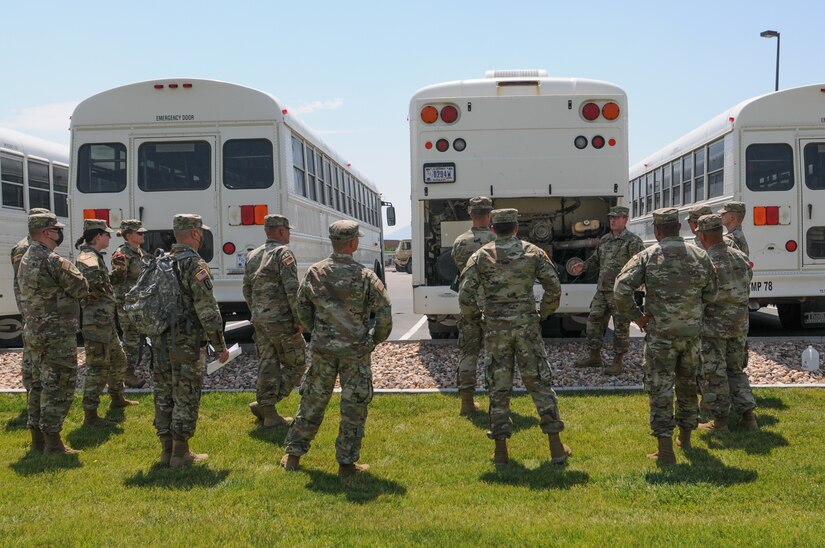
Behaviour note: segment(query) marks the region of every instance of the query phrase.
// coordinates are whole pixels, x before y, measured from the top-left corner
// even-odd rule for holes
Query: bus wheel
[[[777,304],[779,319],[783,329],[790,330],[801,329],[801,305],[794,303],[784,303],[782,304]]]
[[[405,267],[405,272],[409,274],[412,274],[412,265],[411,261],[412,260],[408,261]]]

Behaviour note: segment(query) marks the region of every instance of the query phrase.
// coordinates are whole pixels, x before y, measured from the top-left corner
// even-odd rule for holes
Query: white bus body
[[[10,253],[15,244],[28,234],[27,211],[34,207],[43,207],[54,211],[65,224],[68,214],[67,198],[69,173],[68,160],[68,147],[4,128],[0,128],[0,184],[2,188],[0,195],[0,291],[0,346],[19,346],[22,326],[13,291],[13,274]],[[62,254],[67,253],[69,245],[65,242],[57,251]]]
[[[720,114],[703,125],[631,167],[628,192],[632,217],[627,226],[648,242],[654,241],[650,212],[659,207],[671,206],[680,208],[683,237],[693,238],[685,221],[687,209],[696,204],[706,204],[716,211],[728,200],[744,201],[747,211],[743,225],[754,273],[751,289],[751,309],[770,304],[777,305],[783,326],[825,326],[825,162],[825,83],[776,92],[746,100]]]
[[[377,189],[284,108],[272,95],[250,88],[225,82],[186,78],[170,78],[126,85],[94,95],[78,105],[71,120],[71,150],[72,158],[70,212],[72,241],[82,236],[82,219],[103,216],[115,229],[123,218],[139,218],[148,230],[145,247],[150,250],[172,246],[172,217],[178,213],[198,213],[211,229],[200,252],[208,263],[214,279],[214,292],[224,315],[238,320],[249,316],[241,291],[246,252],[264,243],[263,218],[268,212],[287,215],[292,226],[290,246],[299,260],[299,276],[312,264],[329,255],[328,225],[340,219],[359,220],[363,234],[355,259],[383,274],[383,244],[380,197]]]
[[[454,332],[454,315],[458,313],[457,293],[448,287],[458,271],[449,254],[455,238],[471,226],[467,210],[468,198],[480,195],[491,196],[495,208],[516,207],[519,211],[519,236],[544,248],[556,262],[563,287],[560,309],[567,328],[581,332],[595,289],[596,276],[592,273],[576,278],[565,272],[565,263],[574,257],[585,258],[595,249],[595,240],[609,229],[606,222],[608,209],[617,203],[622,195],[628,162],[626,94],[617,86],[601,81],[566,78],[548,78],[545,71],[508,71],[504,73],[489,72],[486,78],[443,83],[423,88],[413,96],[410,103],[413,261],[412,268],[415,313],[428,314],[431,336],[441,338]]]

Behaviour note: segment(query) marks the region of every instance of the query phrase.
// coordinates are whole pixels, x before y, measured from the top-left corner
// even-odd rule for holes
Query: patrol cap
[[[109,233],[113,233],[115,231],[107,226],[106,221],[98,219],[84,219],[83,224],[83,230],[84,232],[92,230],[101,230]]]
[[[684,220],[695,222],[702,216],[709,215],[713,213],[710,207],[706,205],[695,205],[689,209],[689,216]]]
[[[173,230],[181,230],[201,228],[205,230],[212,230],[208,226],[204,224],[201,216],[196,214],[176,214],[173,219]]]
[[[746,212],[746,208],[743,202],[732,201],[725,204],[719,212],[720,213],[724,213],[731,212],[740,214],[744,216]]]
[[[491,222],[495,225],[497,224],[518,223],[518,210],[514,208],[507,208],[503,209],[496,209],[491,212]]]
[[[50,214],[52,213],[50,209],[44,208],[32,208],[28,211],[28,215],[46,214]]]
[[[142,221],[135,219],[122,220],[122,222],[116,235],[121,236],[128,232],[144,233],[148,230],[142,227]]]
[[[723,225],[722,222],[721,215],[717,214],[708,214],[701,216],[698,220],[698,230],[703,232],[712,230],[721,229]]]
[[[289,229],[293,228],[289,224],[288,220],[285,216],[277,214],[270,214],[265,216],[265,228],[271,228],[284,227]]]
[[[611,207],[607,215],[610,217],[627,217],[629,214],[629,208],[622,206],[615,206]]]
[[[333,223],[329,226],[329,239],[335,241],[348,241],[358,237],[362,237],[365,235],[359,231],[359,223],[349,220],[341,220]]]
[[[58,222],[57,216],[50,212],[49,213],[45,213],[30,215],[28,218],[28,226],[29,230],[49,228],[64,228],[65,224]]]
[[[468,211],[475,212],[479,212],[488,211],[492,210],[492,201],[489,197],[483,196],[477,196],[479,197],[474,197],[469,200],[469,204]]]
[[[661,208],[652,212],[654,225],[662,225],[675,223],[679,223],[678,212],[677,208]]]

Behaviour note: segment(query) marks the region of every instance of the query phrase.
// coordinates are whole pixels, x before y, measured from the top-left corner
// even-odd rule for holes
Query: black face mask
[[[62,243],[64,239],[64,235],[63,230],[62,228],[58,228],[54,230],[56,230],[58,235],[58,239],[54,242],[58,248]]]

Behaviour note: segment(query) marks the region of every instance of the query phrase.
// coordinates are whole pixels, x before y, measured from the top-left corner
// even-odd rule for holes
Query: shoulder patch
[[[17,264],[15,263],[19,263],[22,259],[25,253],[18,253],[12,256],[12,263]]]
[[[383,292],[385,288],[385,287],[382,281],[376,276],[373,279],[373,285],[379,292]]]
[[[202,268],[196,272],[194,276],[196,280],[200,282],[204,282],[204,280],[208,279],[209,275],[208,271],[206,269]]]
[[[72,267],[73,266],[71,262],[63,258],[60,258],[60,268],[63,270],[70,271]]]
[[[78,261],[88,267],[93,268],[98,268],[99,264],[96,256],[90,253],[83,253],[78,257]]]
[[[289,253],[288,253],[286,254],[285,254],[281,261],[285,266],[290,266],[294,264],[295,260],[293,255]]]

